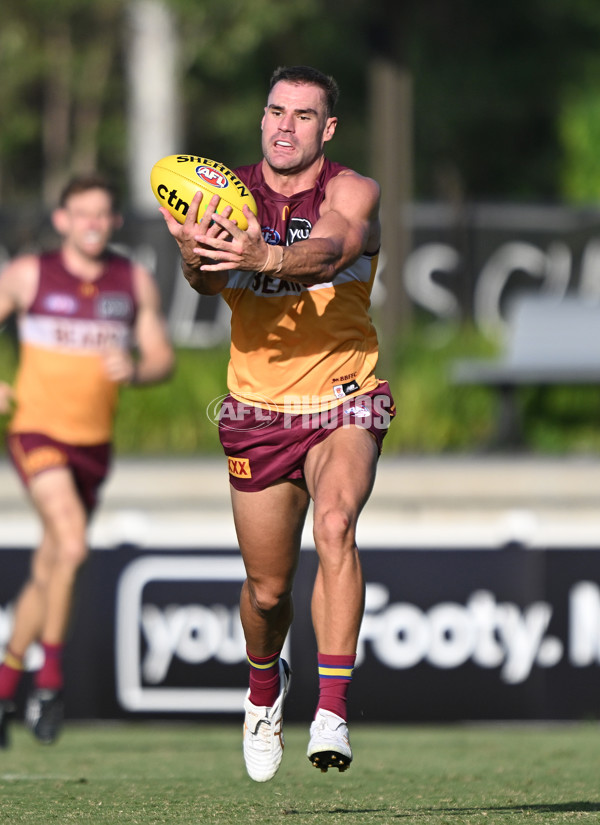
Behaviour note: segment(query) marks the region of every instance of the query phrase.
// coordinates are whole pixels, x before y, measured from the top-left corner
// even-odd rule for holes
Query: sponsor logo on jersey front
[[[20,337],[22,342],[45,348],[56,348],[92,352],[100,352],[115,348],[124,349],[129,348],[131,335],[128,326],[118,320],[98,320],[32,315],[28,315],[20,320]]]
[[[128,319],[132,313],[132,302],[129,295],[122,293],[115,293],[113,294],[107,293],[99,296],[96,302],[96,314],[98,318],[107,319]]]
[[[302,284],[288,281],[284,279],[274,278],[263,273],[256,273],[252,280],[251,287],[256,294],[263,295],[273,295],[292,294],[297,295],[301,293],[305,288]]]
[[[310,232],[312,228],[312,224],[308,219],[297,217],[293,217],[288,224],[286,242],[288,246],[298,241],[309,239]]]

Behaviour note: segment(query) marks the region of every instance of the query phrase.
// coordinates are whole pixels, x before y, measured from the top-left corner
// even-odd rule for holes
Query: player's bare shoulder
[[[322,214],[329,209],[344,211],[353,206],[360,214],[368,216],[373,219],[377,219],[379,210],[380,194],[380,185],[373,179],[363,175],[349,168],[345,168],[327,182],[325,189],[325,196],[321,210]]]
[[[345,168],[329,180],[325,189],[325,196],[321,209],[321,217],[331,210],[341,214],[352,223],[356,222],[362,226],[364,244],[363,249],[368,253],[374,253],[379,249],[381,236],[381,228],[379,216],[380,200],[380,185],[373,179],[363,175],[349,168]]]

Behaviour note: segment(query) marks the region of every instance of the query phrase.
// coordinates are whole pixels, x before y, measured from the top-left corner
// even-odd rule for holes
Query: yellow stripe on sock
[[[278,665],[279,657],[272,662],[268,663],[261,664],[251,660],[249,656],[246,657],[251,667],[256,669],[265,670],[272,668]]]
[[[13,655],[10,651],[7,651],[4,658],[4,664],[14,670],[22,671],[24,668],[24,664],[22,659]]]
[[[332,678],[335,677],[350,679],[352,675],[353,669],[352,667],[333,667],[320,665],[318,669],[319,676]]]

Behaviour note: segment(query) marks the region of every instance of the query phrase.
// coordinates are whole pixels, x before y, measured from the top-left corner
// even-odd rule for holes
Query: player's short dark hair
[[[316,69],[309,66],[294,66],[292,67],[278,67],[272,75],[270,80],[269,91],[273,88],[275,84],[281,81],[285,81],[295,83],[307,83],[319,86],[325,93],[327,112],[328,117],[332,116],[339,97],[339,88],[337,82],[332,76],[328,76]]]
[[[63,188],[59,197],[59,207],[64,208],[71,196],[83,193],[93,189],[101,189],[107,193],[111,201],[111,208],[113,212],[117,212],[119,207],[119,200],[116,188],[105,176],[99,173],[94,172],[75,176],[70,179]]]

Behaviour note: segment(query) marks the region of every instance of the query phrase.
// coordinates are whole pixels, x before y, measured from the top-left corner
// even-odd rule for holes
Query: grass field
[[[560,725],[355,726],[351,731],[355,760],[348,772],[320,774],[306,760],[307,729],[289,724],[286,728],[286,751],[280,771],[270,783],[257,784],[248,779],[243,766],[239,726],[207,724],[72,724],[68,724],[59,742],[49,747],[39,745],[18,723],[14,727],[12,749],[0,752],[0,821],[3,825],[67,823],[172,823],[182,825],[271,823],[368,825],[375,823],[455,825],[483,823],[529,823],[596,822],[600,819],[600,787],[599,778],[600,730],[596,724]]]

